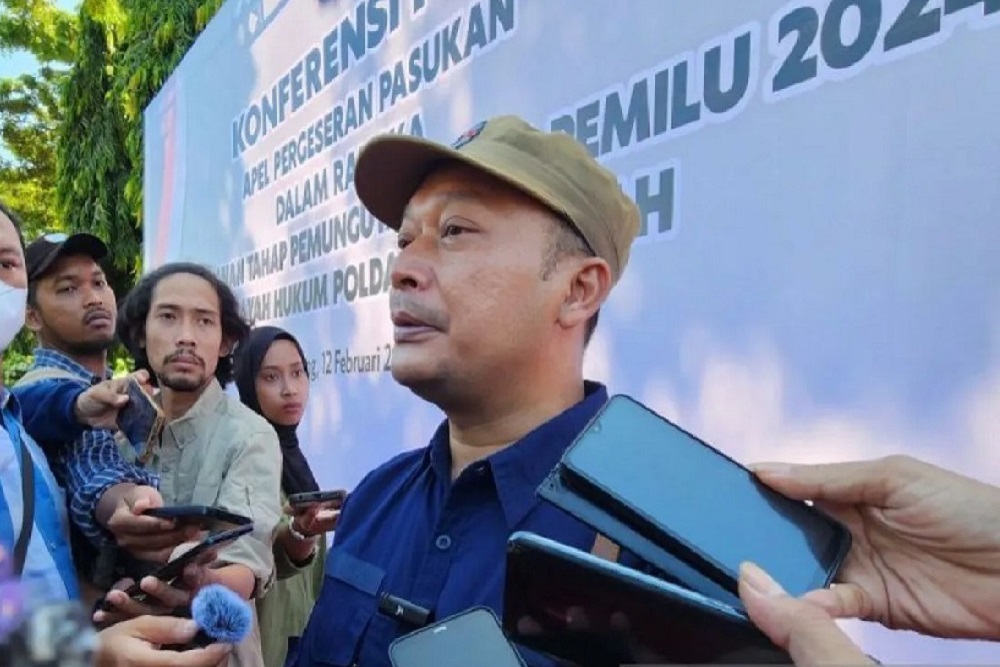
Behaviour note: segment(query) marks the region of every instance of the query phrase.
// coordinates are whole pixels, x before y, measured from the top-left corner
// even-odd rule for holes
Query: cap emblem
[[[457,150],[465,146],[477,137],[486,126],[486,121],[481,121],[469,129],[457,138],[452,145],[452,148]]]

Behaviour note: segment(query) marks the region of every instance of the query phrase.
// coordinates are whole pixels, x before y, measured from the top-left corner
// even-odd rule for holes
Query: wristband
[[[316,536],[308,536],[302,533],[295,528],[293,519],[288,522],[288,529],[293,538],[300,541],[305,542],[312,540]]]

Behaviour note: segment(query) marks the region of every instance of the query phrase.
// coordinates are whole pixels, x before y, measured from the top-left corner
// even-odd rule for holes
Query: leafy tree
[[[61,9],[49,0],[0,0],[0,50],[22,50],[30,53],[41,63],[53,62],[68,63],[73,59],[73,49],[77,28],[76,19],[72,13]]]
[[[0,0],[0,54],[18,51],[30,54],[39,65],[36,72],[0,79],[0,199],[21,218],[25,237],[30,240],[44,230],[60,229],[63,225],[56,206],[56,185],[57,165],[55,155],[56,129],[62,120],[59,90],[73,56],[72,44],[78,29],[74,15],[58,8],[50,0]],[[13,384],[31,363],[32,335],[24,329],[3,353],[3,377],[5,385]]]
[[[55,130],[62,118],[58,89],[65,78],[67,67],[73,57],[72,44],[76,37],[77,25],[73,14],[60,9],[49,0],[0,0],[0,53],[23,51],[32,55],[39,64],[38,72],[0,79],[0,136],[3,146],[0,156],[0,198],[23,216],[29,238],[40,229],[62,228],[55,204],[56,179]]]
[[[92,233],[108,243],[111,256],[107,267],[111,283],[120,297],[132,286],[141,240],[141,229],[125,204],[124,187],[131,170],[125,147],[126,123],[121,105],[115,96],[114,85],[115,65],[124,28],[125,16],[117,0],[104,0],[100,2],[85,2],[81,8],[74,62],[62,92],[63,121],[58,130],[57,144],[58,162],[58,202],[60,213],[68,229]]]
[[[143,112],[220,6],[223,0],[85,0],[81,8],[79,34],[75,50],[75,61],[62,96],[65,118],[59,137],[59,207],[70,229],[90,231],[109,241],[113,285],[120,294],[141,272],[143,153]]]

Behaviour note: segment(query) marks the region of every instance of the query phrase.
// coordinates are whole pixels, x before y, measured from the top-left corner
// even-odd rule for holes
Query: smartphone
[[[136,380],[129,378],[127,385],[127,394],[129,399],[119,412],[117,420],[119,428],[140,455],[152,451],[152,446],[158,437],[164,423],[164,416],[161,409]]]
[[[188,506],[170,506],[150,509],[145,511],[143,515],[172,520],[181,525],[191,525],[200,527],[212,533],[229,530],[253,523],[250,518],[221,508],[195,505]]]
[[[692,591],[532,533],[516,532],[508,539],[502,628],[512,642],[578,665],[597,667],[633,664],[791,664],[790,657],[753,626],[742,611]]]
[[[212,534],[188,551],[158,568],[148,575],[170,584],[183,574],[184,569],[212,550],[226,546],[241,537],[252,532],[254,527],[251,522],[232,529]],[[146,594],[140,587],[140,582],[136,581],[133,585],[124,591],[128,596],[140,602],[145,600]],[[100,604],[101,608],[107,611],[113,611],[114,607],[102,598]]]
[[[347,496],[347,490],[332,490],[330,491],[305,492],[288,495],[288,505],[297,513],[303,512],[311,506],[317,504],[329,504],[336,509],[343,505],[343,503]]]
[[[389,646],[389,656],[393,667],[526,667],[518,653],[504,635],[496,615],[487,607],[475,607],[395,639]]]
[[[750,560],[765,568],[790,594],[797,595],[830,585],[851,545],[851,535],[845,526],[811,505],[784,496],[760,483],[746,467],[628,396],[614,395],[565,452],[561,464],[562,480],[575,491],[595,502],[732,593],[736,593],[740,563]]]

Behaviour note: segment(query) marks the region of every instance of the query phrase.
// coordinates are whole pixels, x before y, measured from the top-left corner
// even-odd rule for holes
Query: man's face
[[[27,287],[27,275],[25,267],[24,256],[18,233],[12,221],[0,211],[0,281],[11,287],[23,289]]]
[[[180,392],[199,391],[213,378],[220,357],[228,354],[229,345],[223,338],[217,293],[212,285],[200,277],[185,272],[166,276],[155,286],[145,326],[145,337],[142,342],[152,369],[161,386]]]
[[[560,275],[544,280],[543,271],[555,217],[540,204],[495,179],[465,166],[448,166],[432,174],[410,200],[398,237],[401,250],[393,266],[391,304],[395,344],[392,359],[392,374],[396,380],[432,402],[459,400],[465,391],[477,391],[516,376],[517,370],[536,368],[544,362],[544,343],[551,338],[569,282]]]
[[[91,354],[104,351],[113,343],[115,322],[117,313],[115,296],[106,279],[104,272],[93,259],[83,254],[58,258],[36,284],[34,305],[28,307],[27,326],[37,333],[45,343],[72,354]]]

